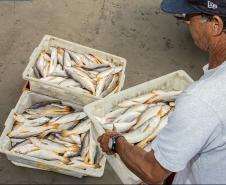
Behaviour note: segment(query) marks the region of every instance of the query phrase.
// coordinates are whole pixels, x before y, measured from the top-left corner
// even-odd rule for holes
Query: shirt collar
[[[205,74],[215,71],[215,70],[220,68],[226,65],[226,61],[222,63],[222,64],[215,68],[211,69],[209,69],[209,64],[207,64],[204,66],[203,67],[204,74]]]

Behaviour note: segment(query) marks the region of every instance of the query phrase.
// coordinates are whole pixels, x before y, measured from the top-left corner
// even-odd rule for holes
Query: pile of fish
[[[25,110],[22,114],[14,113],[14,118],[15,122],[12,131],[8,135],[11,141],[12,147],[11,151],[25,155],[54,162],[72,167],[81,169],[92,168],[100,168],[99,163],[102,157],[101,153],[90,134],[90,127],[91,121],[84,112],[80,112],[75,110],[69,106],[63,104],[59,101],[47,101],[35,104]]]
[[[63,87],[68,87],[73,90],[83,93],[90,94],[99,97],[104,97],[110,94],[117,92],[119,84],[120,76],[121,71],[122,73],[122,66],[117,66],[92,54],[77,53],[64,49],[60,48],[50,47],[47,51],[43,50],[40,55],[33,68],[34,73],[35,77],[47,82],[53,83]]]
[[[175,105],[175,101],[177,97],[182,91],[168,91],[168,92],[161,90],[153,90],[152,92],[147,94],[130,99],[122,102],[117,105],[116,109],[115,109],[101,118],[96,116],[95,118],[102,126],[106,131],[116,131],[122,133],[122,134],[128,142],[144,149],[147,151],[150,150],[150,144],[152,140],[156,137],[160,130],[166,126],[168,121],[169,114],[174,110]]]

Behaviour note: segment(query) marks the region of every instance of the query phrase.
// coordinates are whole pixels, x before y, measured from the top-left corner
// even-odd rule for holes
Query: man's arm
[[[146,183],[151,184],[155,184],[163,182],[168,175],[170,175],[171,172],[163,168],[158,162],[155,158],[154,153],[153,151],[149,152],[147,152],[140,148],[132,145],[128,143],[124,137],[119,137],[117,140],[116,147],[116,151],[126,166],[140,178]],[[113,136],[113,135],[117,135],[119,133],[112,132],[108,132],[98,138],[99,143],[100,142],[104,152],[109,153],[110,153],[110,149],[108,147],[109,138]]]

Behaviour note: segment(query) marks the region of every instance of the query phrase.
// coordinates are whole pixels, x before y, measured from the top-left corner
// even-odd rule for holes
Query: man
[[[146,183],[160,183],[173,172],[178,172],[173,182],[176,184],[215,184],[226,183],[226,61],[226,34],[224,29],[226,26],[226,0],[163,0],[161,7],[163,11],[174,14],[185,14],[184,20],[190,31],[193,39],[196,45],[209,53],[209,60],[203,76],[184,91],[177,100],[175,111],[170,116],[168,125],[163,129],[152,143],[152,148],[151,152],[147,152],[137,147],[130,145],[119,133],[111,132],[106,133],[98,138],[104,152],[108,154],[114,152],[118,153],[125,165]]]

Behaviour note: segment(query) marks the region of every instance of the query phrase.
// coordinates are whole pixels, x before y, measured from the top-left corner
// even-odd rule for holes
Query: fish
[[[66,68],[67,67],[71,67],[71,59],[69,54],[68,51],[65,50],[64,54],[64,58],[63,61],[64,61],[63,65],[64,63],[63,67]]]
[[[22,123],[23,126],[35,126],[33,127],[44,125],[42,124],[48,123],[50,119],[46,117],[41,117],[36,119],[30,120],[24,117],[24,116],[17,113],[16,114],[15,112],[13,116],[15,121]]]
[[[120,72],[121,70],[122,72],[122,67],[120,66],[111,68],[108,70],[102,72],[97,75],[97,79],[100,79],[110,75],[113,75]]]
[[[72,79],[65,79],[65,80],[59,83],[60,86],[67,87],[73,86],[74,87],[80,87],[80,84]]]
[[[115,110],[111,112],[110,112],[103,117],[104,118],[94,117],[102,124],[109,123],[117,117],[123,114],[126,110],[126,108],[120,108]]]
[[[132,112],[128,112],[124,114],[123,114],[114,120],[113,123],[124,122],[131,122],[137,118],[141,113],[140,112],[136,112],[130,111]]]
[[[15,152],[21,154],[26,154],[33,151],[39,150],[39,148],[33,144],[24,144],[26,145],[21,145],[13,147],[11,150],[13,152]]]
[[[74,157],[72,159],[71,157],[71,162],[72,160],[71,164],[68,165],[69,167],[78,168],[83,170],[87,169],[92,168],[96,169],[97,167],[97,165],[96,164],[92,164],[86,163],[82,161],[76,159],[78,158]]]
[[[88,154],[89,148],[90,137],[90,133],[88,132],[87,132],[84,137],[82,143],[81,153],[80,154],[84,162],[85,159],[87,154]]]
[[[163,105],[161,108],[161,109],[158,113],[159,116],[162,117],[166,115],[171,109],[172,108],[168,105]]]
[[[118,106],[124,108],[128,108],[135,105],[139,105],[141,103],[133,101],[130,100],[126,100],[118,104]]]
[[[29,119],[33,119],[45,116],[46,117],[58,117],[58,116],[67,114],[71,112],[72,110],[71,108],[67,106],[59,107],[59,106],[55,104],[51,104],[49,105],[45,105],[47,106],[40,107],[36,109],[30,108],[29,108],[24,111],[30,115],[24,115]]]
[[[65,69],[64,71],[62,67],[59,63],[55,68],[53,72],[51,74],[52,76],[65,77],[65,78],[68,77],[67,72],[66,74]]]
[[[66,137],[72,135],[77,135],[87,132],[89,129],[91,124],[91,120],[89,119],[86,120],[80,123],[74,128],[71,130],[66,130],[62,131],[61,136]]]
[[[27,155],[33,157],[41,159],[50,161],[54,160],[58,160],[64,163],[64,164],[68,164],[70,163],[70,159],[68,158],[63,157],[56,153],[48,150],[39,149],[41,150],[38,150],[27,153]]]
[[[89,148],[89,154],[88,152],[89,158],[89,164],[94,164],[95,156],[96,156],[97,146],[93,138],[94,137],[90,137]]]
[[[34,76],[39,79],[42,77],[39,71],[40,70],[38,70],[36,65],[32,66],[32,67],[34,74]]]
[[[8,135],[9,137],[21,139],[33,136],[36,136],[41,133],[47,130],[52,129],[58,128],[58,127],[57,123],[56,125],[52,124],[54,125],[44,125],[37,127],[24,127],[22,126],[16,129],[11,131]]]
[[[157,115],[160,110],[161,110],[162,106],[157,105],[155,106],[150,107],[143,113],[142,113],[138,119],[137,123],[136,124],[133,128],[134,129],[136,129],[140,126],[146,121]]]
[[[147,109],[148,105],[146,104],[138,104],[136,105],[135,105],[129,108],[126,112],[132,112],[130,111],[140,112],[141,113]]]
[[[57,53],[58,63],[62,66],[64,66],[64,49],[60,48],[57,48]]]
[[[56,153],[61,154],[65,153],[68,149],[68,148],[63,145],[56,143],[46,139],[40,139],[33,137],[31,137],[30,140],[32,144],[41,149],[52,151]]]
[[[56,70],[58,60],[57,55],[57,49],[53,47],[50,48],[51,52],[51,57],[49,65],[48,77],[49,76]]]
[[[112,80],[107,89],[105,90],[101,93],[101,97],[104,97],[108,95],[113,92],[115,93],[115,89],[117,88],[119,79],[119,77],[116,73],[116,75],[114,75]]]
[[[97,82],[96,91],[96,96],[99,97],[103,91],[106,83],[107,77],[101,79]]]
[[[73,135],[69,135],[69,137],[72,141],[74,143],[78,143],[76,144],[81,145],[81,139],[80,135],[72,134]]]
[[[41,53],[35,65],[36,65],[37,70],[38,70],[42,77],[47,77],[48,73],[49,72],[45,70],[48,64],[45,60],[44,57],[45,53],[44,55],[44,52],[41,52]]]
[[[75,53],[71,51],[68,51],[69,54],[76,64],[76,66],[83,66],[84,65],[83,61],[84,59],[83,55],[79,54],[80,53]]]
[[[65,80],[67,80],[63,77],[51,76],[47,76],[49,77],[41,78],[40,80],[51,83],[56,84],[58,84],[64,81]]]
[[[159,101],[175,101],[178,96],[183,92],[181,91],[171,91],[167,92],[161,91],[154,91],[152,92],[156,94],[157,95],[153,98],[150,99],[150,101],[149,99],[147,103],[151,103]]]
[[[139,102],[137,103],[142,103],[142,104],[148,101],[148,100],[157,96],[155,93],[152,92],[144,95],[143,95],[130,99],[130,101]]]
[[[160,122],[160,118],[159,116],[155,116],[153,117],[149,120],[148,120],[140,127],[139,128],[128,133],[123,134],[123,135],[128,142],[132,144],[137,143],[148,137],[150,135]]]
[[[80,71],[74,68],[67,68],[69,67],[65,68],[65,69],[69,76],[71,76],[73,80],[80,82],[83,87],[91,91],[93,95],[94,93],[95,95],[95,88],[94,84],[93,84],[91,79],[84,73],[83,73]]]
[[[96,70],[97,69],[109,67],[109,65],[105,64],[92,64],[88,65],[82,65],[81,67],[85,69],[92,70]]]
[[[127,131],[133,126],[136,124],[136,120],[129,122],[122,122],[114,123],[106,124],[102,125],[105,130],[108,130],[113,131],[115,128],[115,131],[122,133]]]
[[[147,143],[151,142],[157,135],[160,131],[162,129],[167,125],[168,121],[168,115],[166,116],[164,116],[161,120],[159,124],[155,127],[151,135],[150,135],[142,141],[136,145],[139,146],[137,147],[144,148],[147,144]]]

